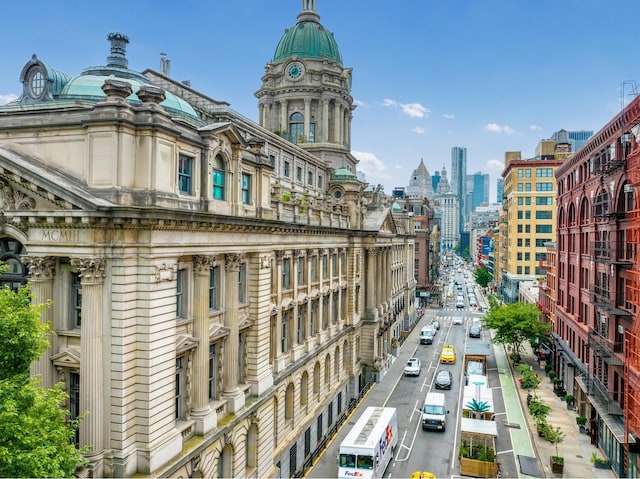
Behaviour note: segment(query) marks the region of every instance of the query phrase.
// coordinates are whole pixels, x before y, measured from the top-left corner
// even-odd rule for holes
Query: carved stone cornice
[[[5,210],[32,210],[36,204],[35,199],[10,185],[6,180],[0,179],[0,209]]]
[[[70,261],[72,265],[78,272],[83,284],[90,283],[102,283],[105,276],[104,270],[106,261],[104,258],[72,258]]]
[[[55,271],[56,261],[55,257],[47,256],[29,256],[25,255],[21,256],[21,260],[29,269],[31,277],[31,281],[35,282],[52,280],[55,275]]]

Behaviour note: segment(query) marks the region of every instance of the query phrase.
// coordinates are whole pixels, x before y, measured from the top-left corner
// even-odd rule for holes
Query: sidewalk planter
[[[595,468],[602,469],[610,469],[611,465],[610,460],[608,459],[602,458],[600,457],[594,452],[591,457],[591,462],[594,464]]]
[[[579,427],[580,433],[586,434],[587,430],[586,429],[587,418],[584,416],[577,416],[576,418],[576,422]]]
[[[550,459],[550,466],[553,473],[563,475],[564,459],[563,457],[555,456],[551,456]]]

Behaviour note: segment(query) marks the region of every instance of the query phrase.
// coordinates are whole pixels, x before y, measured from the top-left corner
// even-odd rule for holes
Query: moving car
[[[439,330],[440,328],[440,323],[439,321],[434,319],[431,323],[432,327],[436,330]]]
[[[463,318],[461,317],[456,317],[454,318],[453,319],[453,325],[462,325],[463,323]]]
[[[445,364],[455,364],[456,360],[456,354],[455,347],[450,344],[444,344],[440,357],[440,363]]]
[[[452,373],[448,370],[440,370],[437,374],[435,381],[435,389],[451,389],[452,385],[453,377]]]
[[[472,325],[469,329],[469,337],[474,338],[480,338],[481,336],[481,326],[477,323]]]
[[[416,358],[410,358],[407,363],[404,369],[404,376],[419,376],[421,369],[421,363],[420,359]]]
[[[456,301],[456,308],[458,309],[463,308],[465,307],[465,303],[463,299],[458,298]]]

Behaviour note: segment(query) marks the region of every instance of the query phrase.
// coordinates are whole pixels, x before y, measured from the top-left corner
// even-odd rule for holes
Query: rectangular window
[[[524,260],[526,261],[530,261],[530,253],[528,252],[527,251],[524,255]]]
[[[185,413],[184,408],[185,378],[185,374],[183,362],[184,357],[176,358],[175,379],[175,419],[179,420],[183,418]]]
[[[283,176],[289,178],[290,174],[290,162],[288,161],[284,161],[283,166]]]
[[[242,200],[243,204],[251,204],[251,175],[244,173],[242,175]]]
[[[328,258],[326,254],[322,256],[322,279],[324,280],[328,278]]]
[[[301,345],[304,340],[304,335],[305,317],[306,309],[302,306],[298,307],[297,330],[297,343]]]
[[[276,156],[272,154],[270,154],[269,157],[269,161],[272,168],[275,168],[276,162]]]
[[[522,261],[522,254],[523,253],[519,252],[517,254],[517,261]]]
[[[517,227],[517,233],[522,233],[523,231],[523,226],[522,224],[518,224]]]
[[[69,375],[69,419],[73,421],[79,418],[80,414],[80,374],[72,372]],[[75,431],[74,442],[77,448],[79,446],[79,427]]]
[[[246,347],[247,341],[245,333],[239,333],[238,358],[238,383],[245,383],[246,381],[245,363],[246,353]]]
[[[247,263],[242,263],[239,267],[239,275],[238,296],[238,300],[241,304],[247,302]]]
[[[312,256],[311,259],[311,269],[310,274],[312,283],[317,282],[318,282],[318,273],[317,269],[318,263],[318,257],[316,256]]]
[[[291,288],[290,279],[290,258],[283,258],[282,263],[282,288],[283,290],[287,290]]]
[[[546,252],[538,252],[536,253],[535,254],[535,260],[538,261],[542,261],[546,260]]]
[[[530,268],[529,266],[525,266],[524,269],[524,273],[525,275],[529,275],[530,273]]]
[[[551,182],[540,182],[536,183],[536,191],[543,192],[549,192],[553,191],[553,183]]]
[[[549,178],[553,177],[553,169],[551,168],[537,168],[536,171],[536,177],[543,178]]]
[[[546,243],[551,241],[551,239],[549,238],[537,238],[536,241],[536,247],[538,248],[545,247],[545,245]]]
[[[70,316],[71,329],[77,329],[81,328],[82,316],[82,286],[80,276],[78,272],[71,272],[71,293]]]
[[[531,218],[531,211],[529,210],[528,209],[525,213],[525,218],[526,220],[530,220]]]
[[[193,158],[183,155],[179,155],[178,176],[178,184],[179,192],[183,194],[192,195],[193,171]]]
[[[517,186],[517,191],[519,192],[523,192],[524,190],[524,183],[518,183]]]
[[[216,266],[210,269],[209,292],[209,310],[216,310],[220,309],[220,268]]]
[[[548,233],[552,233],[552,225],[536,225],[536,233],[540,234]]]
[[[517,241],[517,245],[518,247],[522,247],[523,241],[521,238],[518,238]]]
[[[178,269],[176,277],[176,314],[177,318],[183,318],[186,316],[185,305],[185,299],[184,295],[185,291],[185,277],[186,273],[184,269]]]
[[[549,205],[549,206],[553,204],[553,197],[549,196],[544,196],[542,197],[536,197],[536,205],[541,206]]]
[[[525,234],[526,234],[530,233],[531,229],[531,225],[527,224],[526,226],[525,224],[525,232],[524,230]]]
[[[517,211],[517,219],[521,220],[522,218],[523,220],[523,212],[524,211],[521,210]]]
[[[531,190],[531,183],[527,182],[526,184],[525,182],[525,191],[530,192]]]
[[[525,205],[529,206],[530,204],[531,206],[531,197],[529,196],[525,198]]]
[[[301,182],[302,180],[302,168],[303,167],[300,166],[296,167],[296,177],[297,181]]]
[[[522,266],[517,266],[517,274],[522,274]]]
[[[522,204],[523,206],[523,197],[518,197],[517,200],[517,204],[521,206]]]
[[[303,257],[299,257],[297,263],[297,286],[301,286],[305,284],[304,277],[305,279],[305,263],[306,259]]]
[[[542,219],[552,219],[552,211],[550,210],[538,210],[540,211],[536,211],[536,218],[537,220]]]
[[[527,178],[531,178],[531,176],[532,172],[530,168],[527,168],[525,171],[525,177]]]
[[[318,188],[323,188],[323,177],[322,175],[318,175],[317,178],[317,184]]]
[[[531,239],[527,238],[526,237],[524,246],[526,247],[530,247],[530,240]]]
[[[209,400],[213,400],[217,398],[217,388],[218,366],[218,358],[216,352],[216,344],[209,344],[209,366],[208,389],[208,394]]]
[[[282,354],[288,352],[288,338],[289,316],[289,312],[284,312],[282,315],[281,349]]]
[[[309,171],[307,181],[308,185],[313,185],[313,172]]]
[[[517,177],[519,178],[523,178],[524,176],[524,170],[520,169],[518,169],[517,172]]]

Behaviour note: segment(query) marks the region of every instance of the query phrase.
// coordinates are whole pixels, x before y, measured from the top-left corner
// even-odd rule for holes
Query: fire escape
[[[625,442],[624,459],[625,473],[628,473],[628,457],[630,450],[630,443],[637,445],[636,437],[640,437],[640,319],[637,315],[640,310],[640,165],[640,146],[637,139],[640,135],[640,99],[638,95],[629,105],[623,113],[624,120],[629,127],[623,135],[630,151],[627,157],[627,177],[629,186],[628,191],[633,194],[633,206],[628,216],[629,224],[627,239],[633,261],[631,268],[627,271],[626,280],[627,299],[635,316],[631,330],[626,331],[624,337],[624,412]]]

